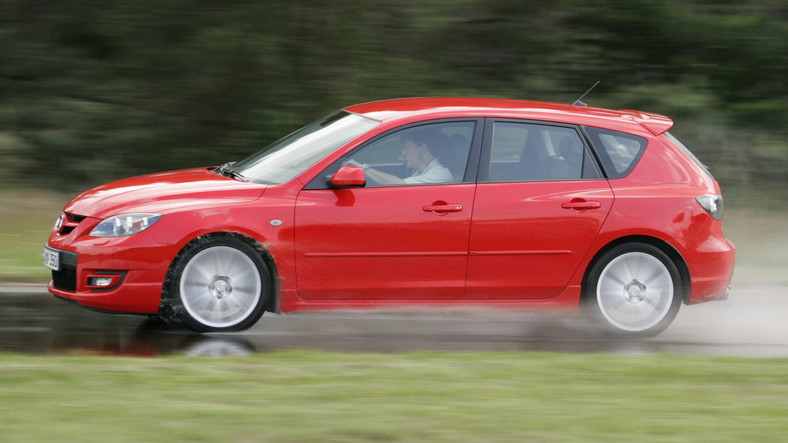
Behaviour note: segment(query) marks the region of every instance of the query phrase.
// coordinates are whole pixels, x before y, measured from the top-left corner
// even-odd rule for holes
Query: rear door
[[[613,201],[612,191],[600,172],[577,128],[572,126],[515,120],[488,120],[485,127],[482,157],[471,225],[466,297],[474,299],[532,299],[553,297],[563,290],[585,255],[607,216]]]

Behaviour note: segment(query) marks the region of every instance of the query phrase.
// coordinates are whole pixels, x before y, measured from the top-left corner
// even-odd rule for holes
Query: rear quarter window
[[[648,143],[647,139],[634,135],[605,129],[589,127],[583,127],[596,151],[608,177],[612,179],[621,178],[627,175],[632,171],[643,154]]]

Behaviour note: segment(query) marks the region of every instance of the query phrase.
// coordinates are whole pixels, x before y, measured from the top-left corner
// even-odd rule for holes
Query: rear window
[[[668,132],[666,132],[665,135],[671,142],[682,150],[695,162],[700,166],[711,176],[711,173],[708,166],[701,162],[687,147],[671,134]]]
[[[592,143],[609,178],[615,179],[624,177],[632,171],[645,150],[648,143],[647,139],[635,135],[604,129],[589,127],[584,128]]]

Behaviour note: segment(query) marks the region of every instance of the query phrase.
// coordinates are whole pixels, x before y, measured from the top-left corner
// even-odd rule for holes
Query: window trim
[[[596,156],[585,134],[579,125],[548,121],[526,119],[489,117],[485,118],[484,131],[484,136],[482,144],[482,153],[476,179],[477,183],[530,183],[559,181],[563,182],[570,181],[603,180],[606,179],[604,169],[600,168],[599,160]],[[574,130],[583,145],[584,153],[583,168],[581,172],[581,177],[576,179],[556,179],[514,180],[490,180],[489,175],[492,153],[492,145],[495,123],[512,123],[556,127]],[[587,167],[593,167],[598,175],[597,177],[584,177]],[[587,158],[591,162],[588,166],[584,163]]]
[[[392,128],[364,142],[343,155],[314,177],[303,189],[308,190],[317,190],[334,189],[330,184],[330,177],[334,175],[345,161],[370,145],[397,132],[421,126],[436,124],[453,123],[467,123],[471,122],[475,124],[470,144],[470,148],[462,180],[451,183],[419,184],[396,184],[385,186],[377,186],[373,189],[409,186],[441,186],[474,183],[478,171],[484,123],[484,117],[465,117],[463,118],[448,118],[418,121]]]

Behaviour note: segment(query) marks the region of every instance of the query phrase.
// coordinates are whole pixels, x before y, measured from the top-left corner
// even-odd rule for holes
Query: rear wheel
[[[177,259],[169,285],[170,299],[177,317],[188,327],[200,332],[223,331],[237,331],[246,329],[254,324],[263,314],[266,296],[270,291],[270,280],[268,268],[256,249],[243,241],[235,238],[214,237],[189,245]]]
[[[606,333],[621,336],[654,336],[663,331],[674,320],[682,301],[682,284],[680,275],[674,262],[661,250],[653,245],[642,243],[630,243],[617,246],[604,254],[592,267],[585,289],[585,307],[593,324]]]

